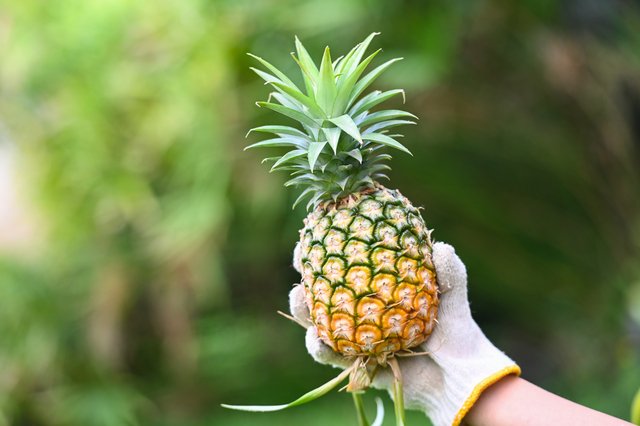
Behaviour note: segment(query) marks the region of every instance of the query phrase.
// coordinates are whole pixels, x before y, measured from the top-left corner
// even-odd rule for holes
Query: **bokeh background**
[[[640,377],[640,2],[616,0],[427,1],[409,0],[138,0],[0,2],[0,425],[355,425],[350,396],[335,393],[311,404],[277,414],[248,414],[222,410],[219,403],[282,403],[332,378],[336,371],[313,363],[304,350],[302,329],[275,313],[287,309],[287,293],[298,278],[291,265],[291,252],[305,211],[290,209],[296,193],[282,188],[286,176],[268,173],[259,152],[243,152],[246,129],[270,122],[275,116],[255,107],[254,101],[266,99],[268,89],[249,71],[251,51],[292,72],[293,35],[297,34],[318,59],[325,44],[342,54],[372,31],[383,32],[372,44],[383,49],[382,58],[405,57],[377,82],[378,88],[406,88],[408,109],[420,117],[419,125],[406,130],[406,143],[416,156],[395,155],[391,183],[421,207],[436,239],[452,243],[468,267],[473,314],[491,339],[521,364],[525,378],[580,403],[626,419]],[[413,414],[410,424],[427,424],[422,415]]]

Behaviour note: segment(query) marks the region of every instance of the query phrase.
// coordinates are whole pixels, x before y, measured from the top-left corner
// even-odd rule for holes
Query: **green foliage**
[[[292,147],[308,134],[278,121],[278,98],[307,102],[320,118],[333,95],[332,123],[325,126],[314,171],[356,134],[342,112],[353,118],[386,102],[395,109],[407,89],[407,108],[421,118],[418,126],[409,127],[404,141],[415,157],[395,157],[391,184],[421,206],[436,239],[453,243],[468,267],[473,313],[492,340],[520,362],[528,378],[567,397],[621,417],[628,417],[630,396],[639,388],[638,301],[640,229],[639,158],[640,47],[638,10],[609,1],[594,12],[582,2],[537,1],[476,3],[338,0],[78,1],[37,2],[26,0],[3,5],[0,15],[0,143],[17,146],[20,157],[17,179],[39,223],[29,250],[0,247],[0,425],[206,425],[356,424],[348,395],[333,395],[284,413],[246,414],[219,409],[221,402],[246,401],[264,404],[288,400],[329,379],[336,371],[313,364],[304,349],[302,331],[273,314],[275,309],[286,309],[286,292],[298,278],[289,263],[304,212],[289,210],[293,200],[278,174],[268,175],[251,150],[243,152],[247,127],[275,122],[252,130],[277,139],[269,144]],[[406,57],[382,74],[364,69],[366,43],[339,61],[328,53],[318,68],[313,62],[329,43],[333,53],[344,52],[373,31],[380,31],[379,72],[395,57]],[[369,115],[372,130],[361,138],[391,145],[384,135],[413,116]],[[271,77],[274,94],[267,108],[250,108],[254,99],[264,98],[264,88],[248,68],[257,63]],[[304,74],[293,78],[297,63],[283,57],[283,49],[293,49]],[[366,160],[356,149],[342,152],[355,166]],[[311,159],[302,149],[289,157],[293,162]],[[408,413],[408,425],[423,421],[421,413]],[[375,403],[365,395],[365,408],[371,417]],[[316,107],[306,100],[321,89]],[[246,57],[246,51],[274,61]]]
[[[401,135],[387,135],[388,129],[399,125],[416,123],[408,120],[393,120],[399,118],[418,118],[412,114],[399,110],[369,111],[369,107],[377,105],[397,93],[405,93],[400,89],[387,92],[374,91],[364,96],[358,101],[364,90],[380,76],[396,59],[389,60],[360,78],[380,49],[362,60],[370,41],[379,33],[373,33],[343,56],[332,62],[329,47],[325,49],[318,69],[300,40],[296,36],[295,41],[298,56],[292,55],[301,72],[307,92],[302,92],[287,76],[272,65],[256,55],[248,55],[258,60],[271,74],[254,68],[250,68],[277,91],[269,95],[279,103],[257,102],[257,106],[263,106],[296,121],[305,130],[292,133],[290,128],[278,126],[262,126],[251,131],[269,129],[279,137],[251,144],[246,148],[265,147],[288,147],[289,151],[278,157],[269,157],[262,161],[275,161],[271,170],[289,170],[292,178],[284,185],[302,187],[302,191],[294,203],[294,208],[301,201],[308,197],[307,210],[322,202],[335,201],[368,187],[373,187],[374,180],[389,179],[382,171],[390,169],[384,162],[391,157],[381,152],[380,148],[389,147],[411,154],[409,150],[396,140]]]

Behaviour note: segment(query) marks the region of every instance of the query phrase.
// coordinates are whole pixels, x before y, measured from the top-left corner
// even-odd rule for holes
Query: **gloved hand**
[[[433,247],[433,257],[440,293],[440,302],[436,327],[427,341],[415,349],[416,352],[426,352],[426,355],[398,358],[403,379],[405,408],[421,410],[429,416],[434,426],[458,425],[485,389],[505,376],[511,374],[520,375],[520,369],[515,363],[488,340],[472,317],[467,296],[467,276],[465,267],[452,246],[444,243],[436,243]],[[290,293],[290,310],[297,321],[308,327],[305,340],[307,349],[316,362],[346,368],[354,362],[335,352],[319,339],[315,328],[311,323],[301,284],[297,285]],[[393,376],[389,368],[384,368],[376,376],[372,385],[377,388],[390,390],[393,382]],[[297,269],[299,260],[294,254],[294,265]]]

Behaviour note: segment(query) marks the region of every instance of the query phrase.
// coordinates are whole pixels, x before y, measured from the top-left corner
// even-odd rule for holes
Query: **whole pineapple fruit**
[[[418,210],[399,191],[387,189],[379,183],[389,168],[385,163],[391,156],[385,152],[386,147],[409,152],[389,131],[396,126],[413,123],[414,115],[400,110],[371,110],[388,99],[405,93],[401,90],[364,92],[371,83],[397,59],[390,60],[365,74],[365,70],[380,50],[363,58],[375,32],[343,57],[332,62],[329,47],[325,49],[319,68],[314,63],[300,41],[296,38],[297,56],[292,54],[302,73],[305,90],[301,89],[283,73],[266,61],[252,54],[267,70],[253,70],[275,89],[268,101],[257,103],[296,121],[296,126],[270,125],[255,128],[250,131],[270,133],[276,136],[247,147],[284,147],[289,149],[283,155],[264,159],[274,162],[271,170],[288,170],[292,177],[285,185],[303,188],[293,207],[308,198],[307,209],[311,211],[304,222],[294,258],[295,265],[302,275],[306,301],[319,337],[335,351],[349,357],[365,357],[382,365],[390,355],[413,348],[427,339],[436,324],[438,293],[429,232]]]

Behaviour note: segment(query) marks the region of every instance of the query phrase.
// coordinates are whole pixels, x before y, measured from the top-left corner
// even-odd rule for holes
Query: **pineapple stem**
[[[305,324],[303,321],[299,320],[298,319],[279,310],[275,311],[280,315],[289,320],[296,323],[306,329],[308,328],[310,324]]]
[[[387,361],[392,370],[394,376],[393,391],[394,408],[396,421],[396,426],[405,426],[405,415],[403,393],[403,384],[402,377],[398,362],[395,358],[391,358]]]
[[[352,396],[356,410],[358,421],[358,426],[371,426],[367,419],[361,394],[362,393],[352,392]]]

